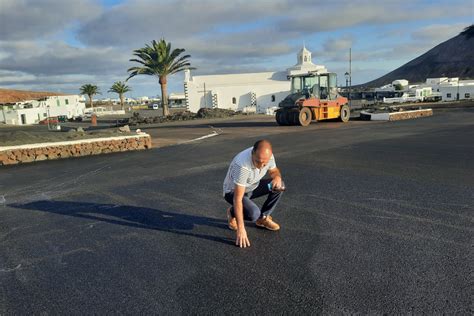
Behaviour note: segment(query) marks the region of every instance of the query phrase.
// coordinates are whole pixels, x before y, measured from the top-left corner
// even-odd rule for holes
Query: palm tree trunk
[[[124,110],[124,97],[121,93],[120,96],[120,100],[121,106],[121,110]]]
[[[93,104],[92,95],[89,95],[90,104],[90,108],[93,109]]]
[[[163,110],[163,116],[168,116],[169,114],[168,102],[167,89],[167,78],[165,77],[160,77],[160,80],[159,80],[161,87],[162,104]]]

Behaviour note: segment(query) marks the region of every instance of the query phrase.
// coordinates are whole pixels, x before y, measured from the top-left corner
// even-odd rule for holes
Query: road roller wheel
[[[340,114],[340,120],[343,122],[348,122],[350,118],[350,109],[348,105],[347,104],[342,106],[341,105]]]
[[[276,111],[275,115],[275,119],[278,125],[282,125],[280,118],[281,114],[280,114],[281,112],[280,111]]]
[[[288,116],[288,120],[290,125],[299,125],[299,111],[298,109],[294,109],[294,110],[289,111]]]
[[[301,126],[308,126],[311,122],[312,118],[312,114],[310,109],[306,107],[303,107],[299,112],[298,121]]]
[[[288,111],[284,110],[278,110],[276,113],[276,119],[277,123],[281,126],[285,126],[289,125],[288,118]]]
[[[290,125],[289,120],[289,112],[287,110],[283,110],[281,115],[281,119],[280,117],[282,123],[284,123],[281,125],[286,125],[284,126]]]

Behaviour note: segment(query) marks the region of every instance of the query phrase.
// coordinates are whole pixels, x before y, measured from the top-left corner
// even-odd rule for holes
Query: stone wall
[[[410,119],[421,117],[430,116],[434,115],[432,109],[424,109],[422,110],[405,111],[390,113],[390,121],[393,121]]]
[[[7,165],[32,162],[37,161],[49,160],[84,156],[136,150],[151,149],[151,137],[147,134],[144,135],[127,136],[80,140],[54,143],[47,143],[26,145],[16,146],[0,147],[0,165]]]
[[[432,116],[434,111],[431,109],[422,109],[420,110],[403,111],[397,112],[388,112],[372,113],[368,111],[361,111],[360,116],[362,120],[385,121],[394,121],[412,119],[421,117]]]

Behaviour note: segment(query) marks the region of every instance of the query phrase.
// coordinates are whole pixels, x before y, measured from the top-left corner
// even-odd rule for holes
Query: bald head
[[[258,140],[253,146],[253,152],[255,152],[261,149],[270,149],[268,150],[272,151],[272,146],[270,142],[268,140],[262,139],[263,140]]]
[[[271,143],[267,140],[259,140],[254,144],[252,152],[252,160],[254,165],[259,169],[267,165],[272,156],[272,147]]]

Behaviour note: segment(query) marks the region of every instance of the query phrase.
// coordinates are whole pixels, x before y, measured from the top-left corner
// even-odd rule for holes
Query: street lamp
[[[347,73],[346,71],[344,75],[345,76],[346,82],[346,92],[348,89],[349,75],[348,71]]]

